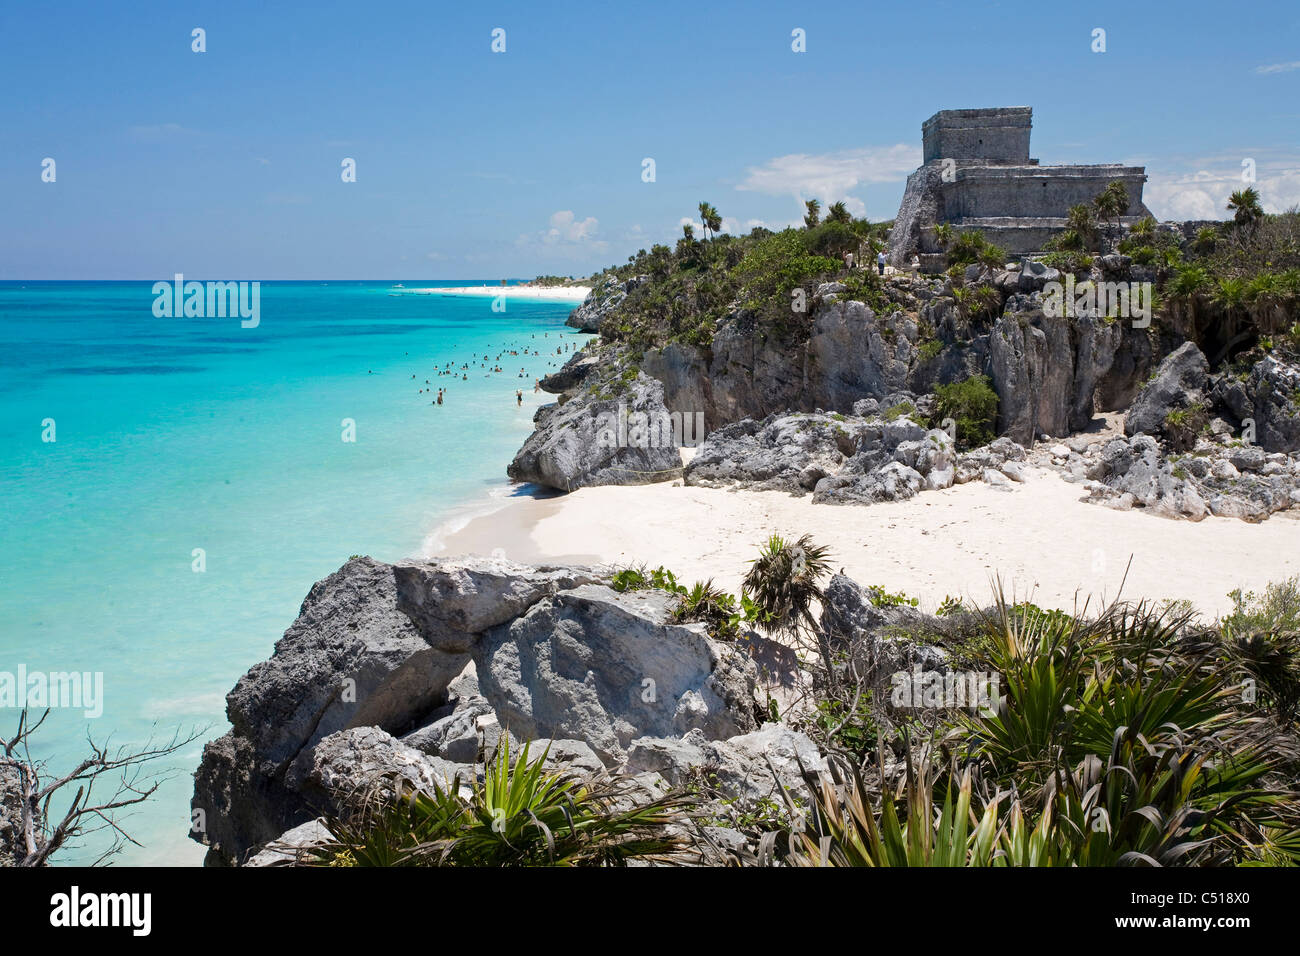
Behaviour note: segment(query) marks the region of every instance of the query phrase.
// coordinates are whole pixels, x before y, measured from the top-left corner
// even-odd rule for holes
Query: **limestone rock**
[[[586,585],[538,602],[524,615],[485,634],[474,651],[481,687],[503,726],[522,739],[559,738],[582,740],[605,762],[620,763],[629,742],[639,736],[679,736],[696,727],[712,738],[731,736],[754,726],[754,691],[758,671],[749,659],[704,635],[702,626],[671,623],[672,596],[658,591],[618,593],[604,586]]]

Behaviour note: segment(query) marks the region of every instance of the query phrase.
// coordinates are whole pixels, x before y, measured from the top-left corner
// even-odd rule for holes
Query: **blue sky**
[[[803,198],[840,199],[872,219],[893,218],[907,172],[920,162],[920,123],[937,109],[1027,104],[1035,108],[1032,154],[1045,163],[1130,162],[1148,166],[1147,203],[1163,218],[1222,216],[1222,198],[1241,185],[1241,160],[1253,158],[1265,207],[1279,210],[1300,203],[1300,6],[1291,0],[1225,6],[1210,2],[1049,4],[958,2],[754,3],[539,4],[152,2],[94,1],[0,6],[0,279],[156,278],[477,278],[586,273],[659,241],[673,241],[701,198],[715,203],[733,231],[794,221]],[[340,181],[343,158],[356,159],[357,182]],[[206,30],[206,53],[190,50],[194,27]],[[1106,53],[1091,52],[1093,29],[1106,30]],[[807,52],[790,50],[794,28],[806,30]],[[42,160],[55,159],[56,182],[41,182]],[[506,30],[506,52],[490,51],[496,27]],[[644,157],[656,162],[656,182],[641,181]]]

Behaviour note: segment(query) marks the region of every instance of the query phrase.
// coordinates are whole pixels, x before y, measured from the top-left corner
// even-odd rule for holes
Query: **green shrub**
[[[999,401],[988,377],[980,375],[955,383],[937,386],[935,390],[937,401],[934,419],[936,425],[950,418],[955,422],[958,447],[965,449],[986,445],[996,437],[996,425]]]

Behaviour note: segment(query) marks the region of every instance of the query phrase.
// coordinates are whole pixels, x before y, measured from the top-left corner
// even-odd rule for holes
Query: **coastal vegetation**
[[[483,781],[454,781],[420,791],[399,776],[383,780],[350,798],[343,813],[326,818],[330,839],[312,848],[312,864],[331,867],[450,866],[497,867],[530,866],[621,866],[633,861],[667,863],[686,862],[688,844],[680,834],[691,800],[685,793],[673,793],[651,800],[630,799],[626,782],[608,775],[593,779],[547,769],[545,752],[532,757],[528,743],[513,757],[507,740],[486,768]]]
[[[607,269],[591,281],[597,286],[611,278],[621,282],[643,275],[649,280],[631,290],[619,306],[617,318],[602,331],[605,339],[627,345],[633,352],[677,341],[708,347],[720,322],[739,310],[758,328],[779,336],[797,334],[811,309],[798,310],[793,304],[798,290],[810,301],[818,283],[855,275],[854,296],[883,306],[887,301],[882,284],[867,270],[849,270],[844,256],[867,257],[883,246],[890,225],[853,218],[841,203],[832,204],[826,221],[821,219],[819,202],[811,200],[805,228],[775,232],[759,226],[743,237],[718,232],[722,220],[711,203],[699,204],[706,238],[698,240],[689,224],[674,249],[659,243],[630,257],[626,264]]]
[[[696,863],[724,858],[734,865],[837,866],[1212,866],[1291,865],[1300,861],[1300,742],[1296,724],[1300,693],[1300,577],[1268,585],[1260,594],[1233,592],[1233,612],[1205,621],[1185,602],[1114,602],[1095,612],[1045,610],[997,591],[988,609],[945,600],[943,614],[923,614],[914,599],[875,586],[861,591],[877,617],[848,633],[813,615],[818,603],[847,614],[843,579],[827,589],[831,555],[806,536],[764,541],[744,580],[745,623],[734,622],[734,640],[751,641],[750,623],[796,648],[806,683],[779,716],[772,697],[764,720],[783,721],[808,733],[828,762],[820,773],[805,767],[808,798],[788,790],[743,806],[724,794],[727,784],[709,771],[654,796],[620,773],[573,774],[503,740],[485,760],[482,776],[422,788],[391,774],[352,794],[323,821],[330,838],[312,847],[305,862],[327,866],[563,866]],[[615,591],[658,589],[672,595],[678,619],[714,623],[735,610],[736,601],[706,581],[686,588],[669,569],[634,567],[613,575]],[[900,705],[890,692],[900,668],[945,679],[973,672],[996,678],[986,699]],[[718,827],[743,834],[750,849],[722,853],[709,834]]]

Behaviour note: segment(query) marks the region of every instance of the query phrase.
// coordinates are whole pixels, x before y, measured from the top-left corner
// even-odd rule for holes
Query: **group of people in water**
[[[435,377],[447,377],[469,381],[469,371],[474,370],[475,365],[482,370],[485,378],[506,372],[501,363],[505,357],[541,357],[543,353],[533,344],[529,347],[504,349],[493,359],[487,353],[480,357],[476,354],[469,362],[462,362],[459,366],[450,361],[435,371]],[[448,386],[436,386],[426,377],[423,387],[417,387],[417,395],[432,394],[430,405],[442,406],[448,398]],[[555,350],[555,355],[561,357],[582,347],[582,343],[569,342],[558,345]],[[521,407],[523,402],[523,388],[518,388],[515,394],[517,406]],[[519,368],[516,378],[526,379],[530,376],[525,366]],[[533,392],[540,392],[540,378],[534,377]],[[547,361],[548,368],[556,366],[557,361]],[[417,374],[412,373],[411,378],[418,381]],[[543,338],[549,337],[549,333],[542,332]],[[536,339],[536,332],[530,337]]]

